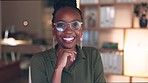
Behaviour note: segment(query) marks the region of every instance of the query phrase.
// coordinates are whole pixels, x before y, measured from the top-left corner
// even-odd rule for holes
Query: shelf
[[[115,29],[120,30],[124,30],[133,29],[133,30],[135,29],[138,30],[136,29],[141,30],[148,30],[148,28],[141,28],[137,27],[133,28],[119,28],[115,27],[117,28],[99,28],[99,30],[117,30]]]
[[[123,74],[119,74],[111,73],[105,73],[105,77],[106,76],[112,75],[123,76]]]
[[[126,30],[130,29],[135,30],[148,30],[148,28],[143,28],[137,27],[132,28],[128,27],[130,28],[125,27],[127,28],[115,27],[105,27],[101,28],[95,27],[90,27],[86,28],[82,27],[84,31],[85,30],[100,30],[98,31],[102,30],[100,31],[105,30]]]
[[[98,31],[97,36],[92,36],[97,40],[91,39],[89,39],[90,37],[87,38],[92,41],[98,42],[97,47],[100,52],[104,64],[102,65],[105,65],[104,70],[108,71],[108,69],[111,69],[111,72],[109,70],[109,73],[105,73],[105,75],[118,75],[118,77],[124,78],[130,81],[128,77],[122,74],[126,72],[125,71],[124,66],[125,68],[125,56],[127,52],[126,47],[127,45],[130,46],[130,47],[127,48],[133,47],[140,44],[146,47],[145,44],[146,43],[147,45],[148,40],[147,38],[148,28],[140,28],[139,23],[139,18],[136,18],[135,14],[134,13],[134,8],[136,4],[140,4],[141,2],[141,0],[137,0],[137,2],[117,2],[117,0],[111,0],[113,2],[109,2],[110,0],[102,0],[102,2],[100,1],[96,4],[82,4],[81,6],[83,11],[86,7],[92,7],[96,8],[95,13],[95,19],[94,19],[97,25],[94,27],[90,27],[84,28],[83,26],[83,30],[86,30],[86,32],[94,33],[90,30],[94,30]],[[110,42],[119,44],[118,45],[118,49],[102,49],[102,47],[105,42]],[[110,66],[115,66],[113,67],[122,68],[117,72],[121,72],[118,74],[116,74],[112,73],[112,72],[116,72],[116,70],[111,68]],[[84,21],[84,24],[88,25],[90,23],[94,23],[91,21]],[[91,17],[90,10],[89,8],[87,13],[88,15],[89,13],[89,17]],[[130,54],[128,56],[133,56],[136,54]],[[88,16],[85,16],[84,20],[85,19],[87,19]],[[109,62],[109,66],[105,64]],[[113,64],[117,63],[120,65],[115,65]],[[84,12],[84,16],[86,14],[86,12]],[[115,78],[115,80],[119,80],[117,79]],[[108,3],[103,3],[106,2]],[[134,45],[132,46],[129,45]],[[121,1],[123,0],[119,0]],[[97,15],[96,13],[97,11]],[[89,35],[88,33],[87,35]]]
[[[110,30],[114,29],[112,30],[117,29],[121,30],[124,29],[129,29],[129,28],[125,28],[115,27],[117,28],[113,27],[102,27],[104,28],[99,28],[99,30]],[[130,28],[130,29],[131,29],[132,28]]]
[[[100,6],[98,5],[103,6],[116,5],[130,5],[139,4],[143,2],[104,2],[102,3],[81,3],[80,7],[81,6]]]
[[[96,27],[90,27],[86,28],[82,27],[83,30],[100,30]]]
[[[118,50],[114,49],[99,49],[99,51],[104,52],[124,52],[124,50],[120,50],[116,49]]]
[[[124,3],[117,3],[114,5],[133,5],[134,3],[129,2],[131,3],[126,2]]]
[[[148,30],[148,28],[145,28],[136,27],[132,28],[126,28],[129,29],[134,29],[132,30],[136,29],[143,30]]]
[[[109,6],[122,5],[129,5],[140,4],[142,2],[119,2],[113,3],[115,2],[111,2],[107,3],[89,3],[79,5],[81,6]]]
[[[92,4],[81,4],[80,7],[87,6],[98,6],[97,2],[96,4],[90,3]]]
[[[101,3],[100,6],[114,6],[116,4],[114,3]]]

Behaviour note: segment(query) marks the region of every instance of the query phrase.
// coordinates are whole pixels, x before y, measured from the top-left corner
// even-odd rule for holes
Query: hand
[[[56,68],[64,68],[66,65],[68,57],[72,63],[75,59],[75,54],[76,56],[77,52],[73,50],[62,49],[59,49],[58,52],[58,57],[57,55],[58,59],[57,57],[57,63]]]

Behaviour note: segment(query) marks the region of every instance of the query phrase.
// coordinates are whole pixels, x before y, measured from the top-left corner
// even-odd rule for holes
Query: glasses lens
[[[54,23],[55,27],[58,31],[64,31],[67,27],[69,23],[71,29],[75,30],[79,30],[81,27],[82,22],[76,21],[75,21],[68,23],[60,21],[61,22]]]
[[[64,31],[64,29],[66,25],[66,23],[62,22],[58,22],[56,25],[56,29],[59,31]]]
[[[71,22],[70,25],[73,30],[77,30],[81,28],[81,22],[77,21],[73,21],[75,22]]]

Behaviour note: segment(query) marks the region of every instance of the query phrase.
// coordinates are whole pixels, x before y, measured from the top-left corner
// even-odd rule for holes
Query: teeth
[[[73,40],[75,38],[63,38],[64,40],[69,41]]]

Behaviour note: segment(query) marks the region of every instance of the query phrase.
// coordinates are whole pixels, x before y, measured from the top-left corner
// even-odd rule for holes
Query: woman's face
[[[82,28],[75,30],[70,27],[70,24],[68,24],[64,30],[65,31],[58,31],[55,27],[54,25],[53,30],[53,35],[55,35],[58,42],[58,44],[60,48],[69,49],[75,49],[76,44],[80,41],[80,37],[82,36]],[[63,22],[67,24],[67,23],[71,23],[71,24],[76,21],[77,21],[81,22],[81,18],[80,15],[77,10],[73,9],[69,7],[65,7],[56,12],[55,17],[55,23],[59,22]]]

